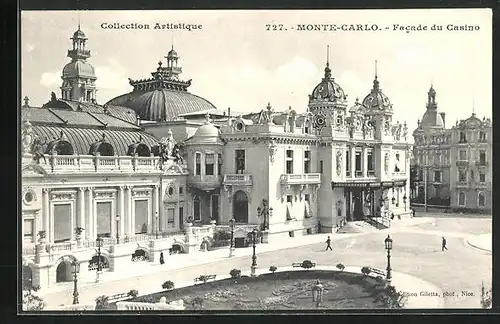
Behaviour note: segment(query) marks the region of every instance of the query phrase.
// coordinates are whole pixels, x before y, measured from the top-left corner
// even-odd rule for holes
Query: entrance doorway
[[[235,238],[235,248],[244,248],[245,246],[245,238],[243,237],[239,237],[241,238]]]
[[[72,272],[71,265],[67,260],[62,260],[57,267],[56,272],[56,282],[68,282],[73,280],[72,276]]]
[[[359,221],[363,219],[363,199],[362,191],[358,189],[352,191],[353,195],[353,217],[355,221]]]
[[[233,216],[235,220],[236,223],[248,223],[248,198],[247,194],[243,191],[239,190],[234,194],[233,201]]]

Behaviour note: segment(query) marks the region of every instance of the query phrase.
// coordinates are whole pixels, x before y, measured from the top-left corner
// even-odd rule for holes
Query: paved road
[[[421,278],[439,287],[444,291],[460,295],[464,291],[472,292],[475,296],[463,297],[447,297],[444,301],[445,307],[456,308],[479,308],[481,280],[490,287],[492,278],[492,257],[490,253],[476,249],[466,244],[465,238],[472,234],[486,233],[491,230],[491,220],[485,219],[466,220],[462,219],[444,218],[435,220],[434,224],[423,224],[409,228],[390,229],[391,236],[394,240],[391,262],[393,270]],[[324,244],[317,244],[258,254],[258,267],[281,266],[288,266],[293,262],[309,259],[323,265],[335,265],[340,262],[346,265],[366,266],[386,268],[386,254],[383,241],[387,235],[386,231],[354,235],[338,234],[339,238],[332,243],[333,251],[324,251]],[[251,257],[237,258],[210,264],[199,265],[177,270],[171,270],[113,282],[102,283],[97,286],[80,289],[80,299],[82,303],[90,301],[101,295],[109,295],[136,289],[140,292],[146,287],[157,287],[161,289],[162,282],[169,280],[179,283],[187,282],[202,274],[220,274],[227,273],[234,268],[248,270],[251,263]],[[68,289],[63,292],[45,295],[44,298],[48,305],[70,304],[72,299],[72,287],[68,284]],[[447,237],[449,251],[441,251],[441,239],[443,235]]]

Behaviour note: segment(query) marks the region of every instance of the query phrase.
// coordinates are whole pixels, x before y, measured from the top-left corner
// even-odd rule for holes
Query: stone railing
[[[175,301],[168,303],[161,301],[158,303],[152,303],[130,302],[116,302],[117,310],[131,311],[146,310],[185,310],[184,304],[182,298],[181,300]]]
[[[189,185],[195,188],[202,190],[212,190],[216,188],[220,187],[221,183],[222,176],[216,175],[191,175],[188,177],[188,181]]]
[[[43,158],[39,161],[39,165],[48,172],[54,173],[63,172],[77,173],[86,172],[92,172],[92,173],[105,171],[108,172],[128,172],[155,171],[159,170],[159,157],[118,156],[102,156],[80,155],[49,155],[44,162]],[[32,163],[31,155],[26,155],[22,161],[23,165]]]
[[[309,173],[307,174],[282,174],[280,178],[281,185],[282,184],[292,185],[295,184],[320,184],[321,182],[321,174],[319,173]]]
[[[226,185],[252,185],[253,183],[252,175],[250,174],[225,174],[223,180],[223,184]]]
[[[393,172],[392,176],[394,177],[392,178],[401,179],[406,179],[407,177],[407,175],[405,171],[401,172]]]

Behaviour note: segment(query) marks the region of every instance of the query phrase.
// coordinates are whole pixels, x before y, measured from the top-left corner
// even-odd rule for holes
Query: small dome
[[[336,83],[335,83],[333,79],[323,79],[321,83],[320,83],[315,87],[311,96],[311,99],[327,100],[331,101],[338,100],[345,100],[346,98],[345,94],[342,88]]]
[[[424,114],[422,118],[422,120],[420,126],[423,129],[427,129],[432,127],[443,128],[444,124],[443,120],[441,116],[437,111],[433,110],[427,110]]]
[[[168,53],[167,56],[169,58],[177,58],[178,56],[177,52],[172,48]]]
[[[388,97],[383,93],[379,87],[379,82],[375,76],[374,84],[371,91],[363,100],[362,104],[365,108],[369,110],[373,110],[392,111],[392,105]]]
[[[86,38],[86,36],[83,31],[82,32],[79,28],[73,35],[73,38]]]
[[[470,128],[474,129],[476,128],[480,128],[482,124],[481,120],[478,118],[477,118],[475,113],[472,113],[472,115],[464,121],[464,125],[466,128]]]
[[[218,137],[219,135],[219,131],[217,127],[216,127],[212,124],[206,124],[197,129],[193,137],[197,137],[195,138],[202,137]]]
[[[95,70],[93,66],[89,63],[85,61],[80,60],[76,60],[69,63],[63,68],[63,72],[62,73],[63,77],[84,77],[95,78]]]

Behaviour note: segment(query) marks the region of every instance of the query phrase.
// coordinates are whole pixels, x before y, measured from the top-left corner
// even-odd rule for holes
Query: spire
[[[475,116],[475,112],[474,97],[472,100],[472,116]]]
[[[29,99],[26,95],[24,98],[24,106],[22,107],[29,107]]]
[[[375,75],[373,83],[373,91],[375,92],[380,90],[379,85],[378,76],[377,65],[378,61],[376,59],[375,62]]]
[[[436,109],[437,108],[437,104],[435,100],[436,94],[436,92],[433,87],[432,83],[431,82],[431,86],[428,92],[428,98],[427,109],[432,108]]]
[[[324,79],[331,79],[331,69],[329,67],[329,45],[327,45],[327,60],[325,70],[324,68],[325,74]]]

